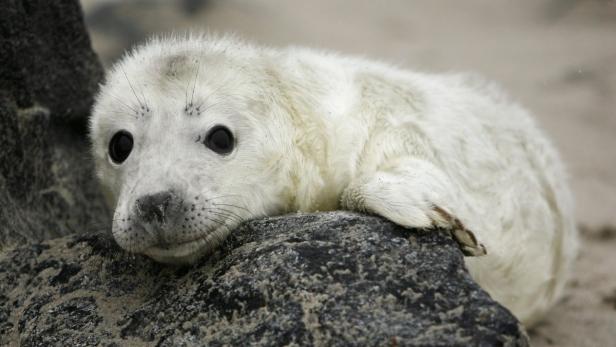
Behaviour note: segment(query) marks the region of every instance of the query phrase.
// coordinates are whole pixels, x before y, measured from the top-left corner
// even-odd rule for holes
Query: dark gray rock
[[[272,217],[248,222],[233,233],[217,253],[192,267],[170,267],[157,264],[144,257],[127,255],[103,235],[75,235],[15,249],[0,257],[0,314],[0,344],[31,346],[72,345],[124,345],[139,343],[162,346],[283,345],[289,344],[338,346],[369,345],[526,346],[527,338],[519,323],[507,310],[495,302],[470,278],[457,245],[445,232],[427,232],[407,230],[379,218],[344,212]]]
[[[79,1],[69,0],[5,0],[0,7],[0,86],[0,90],[15,100],[16,106],[20,109],[27,109],[35,105],[45,106],[51,113],[53,118],[63,118],[83,121],[88,114],[93,100],[93,96],[103,75],[103,71],[96,55],[92,50],[90,40],[85,28]]]
[[[5,245],[41,240],[70,233],[76,230],[86,230],[109,223],[109,214],[93,175],[92,165],[89,161],[86,125],[94,94],[103,74],[100,63],[91,48],[78,2],[73,0],[44,1],[40,0],[6,0],[0,7],[0,250]]]

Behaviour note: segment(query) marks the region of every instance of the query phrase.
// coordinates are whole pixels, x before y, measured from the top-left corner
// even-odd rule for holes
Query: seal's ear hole
[[[215,152],[222,155],[229,154],[233,150],[234,144],[234,138],[232,132],[226,127],[222,125],[217,125],[209,130],[203,143],[210,149]]]
[[[125,130],[120,130],[114,134],[110,141],[108,151],[111,159],[115,164],[120,164],[126,160],[130,154],[132,150],[133,146],[133,138],[131,133]]]

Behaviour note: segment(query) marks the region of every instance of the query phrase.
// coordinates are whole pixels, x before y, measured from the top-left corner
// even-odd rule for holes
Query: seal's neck
[[[315,74],[314,70],[306,71],[302,73],[302,69],[282,69],[270,68],[267,73],[271,84],[277,87],[277,104],[280,112],[283,116],[283,133],[288,135],[289,152],[285,154],[285,160],[289,161],[286,174],[288,181],[287,186],[283,191],[284,199],[287,203],[285,208],[289,211],[314,211],[333,210],[338,208],[340,195],[345,186],[344,181],[348,180],[349,168],[339,163],[340,148],[336,148],[340,140],[337,136],[337,132],[339,125],[336,120],[341,120],[341,115],[334,114],[334,110],[329,109],[322,101],[329,98],[329,94],[335,92],[308,82],[316,76],[308,77],[304,74]],[[291,75],[282,71],[295,71]]]

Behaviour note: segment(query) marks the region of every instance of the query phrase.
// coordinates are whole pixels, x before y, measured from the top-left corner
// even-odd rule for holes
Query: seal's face
[[[177,55],[178,48],[165,51],[151,43],[147,48],[128,56],[111,71],[98,96],[91,121],[91,136],[99,177],[114,195],[116,203],[112,227],[114,237],[120,246],[129,251],[146,254],[162,262],[190,262],[217,246],[227,235],[231,229],[247,218],[267,214],[279,204],[276,163],[283,146],[270,136],[270,131],[262,125],[265,116],[259,102],[261,96],[252,87],[251,73],[237,73],[243,68],[221,55],[189,52]]]

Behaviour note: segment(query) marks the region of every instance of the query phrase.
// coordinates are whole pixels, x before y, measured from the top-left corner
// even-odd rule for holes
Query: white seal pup
[[[497,88],[469,75],[433,75],[402,70],[384,64],[301,48],[276,49],[259,47],[230,38],[195,37],[155,39],[126,55],[108,74],[96,101],[91,122],[91,138],[99,177],[114,195],[113,237],[127,251],[143,253],[163,262],[191,262],[215,248],[241,220],[289,212],[345,209],[375,213],[407,228],[449,228],[466,255],[488,255],[464,258],[473,278],[527,325],[540,317],[558,297],[568,276],[577,246],[572,199],[560,160],[553,147],[525,110],[508,100]]]

